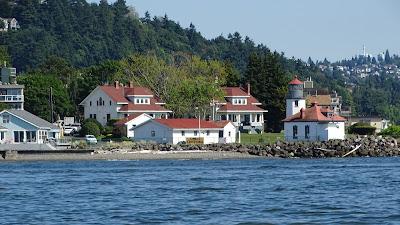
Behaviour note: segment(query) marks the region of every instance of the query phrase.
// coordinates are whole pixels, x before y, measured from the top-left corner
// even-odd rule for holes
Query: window
[[[125,118],[129,116],[128,114],[124,114],[124,116]]]
[[[100,106],[103,105],[103,101],[101,97],[99,99],[99,104]]]
[[[185,136],[185,131],[181,131],[181,136]]]
[[[96,114],[93,114],[93,118],[96,119]]]
[[[38,131],[39,133],[39,139],[42,140],[46,140],[47,138],[47,131]]]
[[[14,131],[14,142],[17,143],[24,142],[24,131]]]
[[[295,107],[298,107],[299,106],[298,101],[299,100],[295,100]]]
[[[111,119],[111,115],[109,114],[107,114],[107,122]]]
[[[151,137],[155,137],[155,131],[151,131]]]
[[[223,130],[220,130],[219,133],[219,138],[223,138]]]
[[[36,132],[34,131],[26,131],[26,134],[27,142],[36,142]]]
[[[208,129],[206,132],[207,137],[208,136],[210,135],[210,131]]]
[[[194,131],[194,136],[197,136],[198,135],[198,131]]]
[[[5,132],[0,132],[0,140],[4,140],[5,134]]]
[[[8,115],[3,115],[3,123],[9,123],[10,121],[10,116]]]
[[[295,126],[293,126],[293,139],[297,139],[298,137],[297,138],[298,132],[298,128],[295,124]]]
[[[221,120],[226,120],[226,115],[221,115]]]
[[[99,101],[97,99],[96,103],[98,107],[99,105]]]
[[[145,103],[148,104],[149,102],[149,100],[147,99],[145,99]]]
[[[110,107],[112,105],[112,101],[110,99],[109,103]]]
[[[89,117],[92,118],[92,114],[90,114]]]
[[[228,134],[229,137],[231,137],[231,131],[229,131]]]
[[[90,106],[92,106],[92,101],[90,101]]]
[[[306,125],[305,128],[305,138],[308,139],[309,139],[310,128],[309,125]]]

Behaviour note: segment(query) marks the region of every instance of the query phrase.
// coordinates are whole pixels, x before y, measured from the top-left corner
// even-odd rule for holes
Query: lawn
[[[278,140],[284,140],[284,134],[282,133],[269,133],[257,134],[253,134],[241,133],[241,143],[245,144],[272,143],[276,142]]]

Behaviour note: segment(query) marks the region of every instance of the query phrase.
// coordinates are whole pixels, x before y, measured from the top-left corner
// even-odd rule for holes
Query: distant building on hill
[[[0,16],[0,22],[4,23],[3,24],[3,27],[0,27],[0,31],[6,32],[10,30],[18,30],[20,27],[17,20],[14,18],[1,18]]]

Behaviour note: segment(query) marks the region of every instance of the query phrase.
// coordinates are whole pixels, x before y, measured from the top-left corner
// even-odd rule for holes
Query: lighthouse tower
[[[289,87],[288,94],[286,98],[286,118],[295,114],[299,112],[302,108],[306,109],[306,102],[303,95],[303,82],[302,82],[295,76],[293,80],[289,83]]]

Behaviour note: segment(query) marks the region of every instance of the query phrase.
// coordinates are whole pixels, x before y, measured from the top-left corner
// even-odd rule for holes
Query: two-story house
[[[245,131],[251,133],[255,133],[257,132],[262,133],[264,130],[264,113],[269,111],[263,109],[259,106],[263,105],[255,98],[251,95],[250,90],[250,85],[248,85],[246,91],[240,87],[224,87],[223,90],[225,93],[224,102],[220,102],[216,104],[216,114],[217,120],[228,120],[232,122],[241,132]]]
[[[91,118],[98,120],[102,125],[106,125],[110,119],[118,119],[123,118],[135,113],[145,113],[153,118],[168,118],[168,114],[173,112],[164,108],[165,103],[164,103],[154,95],[150,89],[144,87],[134,86],[131,81],[128,86],[124,86],[117,81],[112,85],[105,85],[97,87],[79,104],[84,107],[84,119]]]
[[[0,103],[4,103],[9,107],[7,108],[16,109],[24,109],[24,85],[18,85],[16,82],[16,68],[8,67],[5,64],[1,71],[0,96]]]

